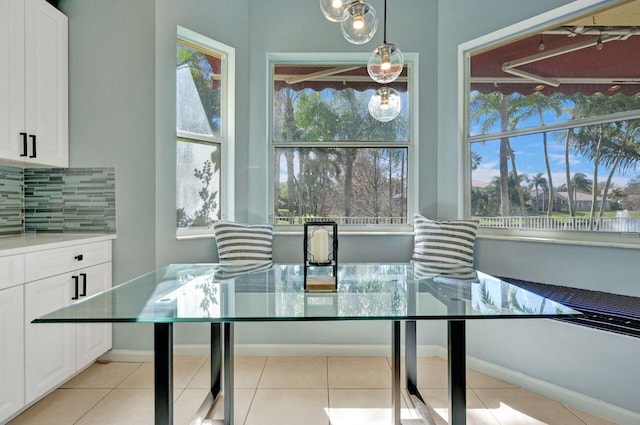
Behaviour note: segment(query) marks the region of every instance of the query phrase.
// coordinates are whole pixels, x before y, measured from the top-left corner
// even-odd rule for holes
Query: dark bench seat
[[[553,300],[584,313],[586,317],[582,318],[564,318],[559,320],[603,330],[640,338],[640,297],[636,297],[614,294],[606,292],[574,288],[563,286],[538,283],[506,277],[501,277],[501,279],[540,295]]]

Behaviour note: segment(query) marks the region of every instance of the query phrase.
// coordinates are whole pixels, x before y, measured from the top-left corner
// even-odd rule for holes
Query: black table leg
[[[234,421],[234,378],[233,374],[234,364],[234,336],[233,323],[225,322],[223,331],[224,369],[224,425],[233,425]]]
[[[217,398],[221,391],[222,387],[222,350],[221,327],[220,323],[211,323],[210,336],[210,355],[211,377],[211,394],[214,401]]]
[[[419,396],[419,392],[417,388],[417,350],[416,321],[405,321],[405,356],[406,382],[407,390],[410,394]]]
[[[172,323],[154,323],[154,362],[155,414],[155,425],[173,425],[173,358]]]
[[[450,320],[448,323],[448,348],[449,402],[449,425],[466,425],[466,345],[465,320]]]
[[[401,425],[401,393],[400,384],[401,350],[401,322],[396,320],[392,322],[392,414],[393,418],[392,425]]]

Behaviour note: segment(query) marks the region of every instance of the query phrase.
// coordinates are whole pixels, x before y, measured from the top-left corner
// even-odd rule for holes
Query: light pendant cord
[[[384,9],[383,26],[384,24],[383,33],[383,44],[386,44],[386,34],[387,8],[387,1],[385,0],[384,3]]]

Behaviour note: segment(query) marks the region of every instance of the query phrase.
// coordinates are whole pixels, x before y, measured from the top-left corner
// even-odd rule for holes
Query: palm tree
[[[509,155],[510,160],[512,165],[512,172],[514,176],[515,181],[519,182],[523,180],[528,182],[528,179],[525,175],[525,179],[521,179],[519,175],[517,170],[515,157],[515,153],[511,147],[510,143],[507,139],[507,147]],[[516,187],[515,187],[521,210],[523,214],[526,209],[526,205],[524,196],[521,185],[517,183]]]
[[[571,189],[572,195],[574,199],[574,205],[577,201],[577,192],[587,193],[591,192],[593,185],[592,181],[588,179],[584,173],[575,173],[573,177],[569,186]]]
[[[612,199],[619,205],[620,205],[622,200],[627,196],[624,189],[622,188],[614,188],[611,193],[611,199]]]
[[[571,186],[570,161],[570,149],[575,129],[571,128],[567,130],[565,138],[564,158],[565,166],[565,170],[567,193],[567,198],[570,217],[575,217],[575,207],[572,195]],[[573,119],[574,117],[570,118]]]
[[[602,191],[602,200],[598,216],[598,221],[603,216],[609,188],[613,187],[612,180],[613,176],[616,171],[626,171],[637,166],[640,162],[640,147],[637,142],[640,131],[640,120],[633,120],[631,121],[625,121],[616,124],[616,130],[612,135],[607,146],[603,158],[603,165],[609,166],[610,170],[607,179]],[[621,198],[622,193],[619,188],[613,190],[612,197],[616,202]]]
[[[480,164],[482,160],[482,158],[477,152],[473,151],[471,153],[471,170],[476,170]]]
[[[542,188],[544,194],[547,190],[549,186],[548,185],[547,180],[542,173],[538,173],[530,179],[529,189],[534,188],[536,196],[536,208],[538,208],[538,193],[539,188]],[[543,196],[542,208],[544,209],[544,198]]]
[[[626,122],[619,122],[583,127],[576,132],[576,142],[575,146],[578,153],[590,159],[593,163],[593,181],[591,194],[590,225],[590,230],[594,229],[597,201],[599,193],[598,172],[601,165],[607,164],[611,166],[609,176],[605,185],[600,215],[602,215],[606,198],[606,192],[620,160],[626,155],[634,164],[638,162],[629,155],[638,150],[633,148],[629,149],[624,147],[624,143],[619,142],[621,128]],[[636,109],[640,106],[637,96],[627,97],[621,94],[606,96],[598,93],[588,97],[581,95],[574,96],[576,101],[574,111],[578,117],[586,117],[627,110]]]
[[[549,96],[546,96],[539,92],[535,92],[523,98],[523,103],[516,120],[524,119],[532,116],[537,115],[540,121],[540,125],[545,126],[544,113],[549,111],[555,113],[556,118],[562,114],[564,105],[567,99],[565,95],[561,93],[555,93]],[[553,210],[555,197],[553,191],[553,183],[548,153],[547,138],[547,132],[542,132],[543,140],[543,147],[549,193],[549,201],[547,211],[547,216],[550,216]]]
[[[292,90],[281,90],[276,92],[277,105],[281,105],[281,114],[283,125],[281,129],[283,140],[296,140],[297,137],[296,132],[294,108],[296,93]],[[296,190],[294,164],[294,152],[290,149],[286,149],[282,152],[285,157],[287,169],[287,208],[289,217],[299,215],[297,210],[300,205],[296,200]],[[278,158],[275,159],[277,164]]]
[[[499,123],[501,132],[505,132],[510,129],[510,116],[512,113],[511,100],[511,96],[504,95],[500,92],[492,92],[487,94],[479,94],[475,96],[470,105],[471,115],[472,120],[476,121],[480,121],[481,131],[486,134],[497,123]],[[509,143],[509,137],[501,137],[500,142],[499,164],[500,176],[500,212],[502,216],[510,216],[509,184],[509,178],[508,161],[512,153]],[[512,95],[516,99],[520,95]],[[515,164],[515,160],[512,157],[512,163]]]
[[[361,108],[354,90],[349,88],[338,92],[340,101],[340,114],[339,137],[346,140],[358,140],[359,135],[362,131],[365,117],[360,116]],[[353,167],[357,157],[358,150],[355,148],[345,148],[341,150],[341,158],[344,165],[344,190],[343,213],[346,218],[352,216],[353,189]]]

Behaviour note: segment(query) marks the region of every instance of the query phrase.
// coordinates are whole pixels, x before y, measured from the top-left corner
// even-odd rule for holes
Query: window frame
[[[235,213],[235,158],[235,48],[183,27],[177,25],[176,44],[181,40],[215,54],[220,55],[222,67],[221,72],[221,99],[220,110],[221,130],[219,136],[203,135],[176,129],[176,147],[179,138],[191,139],[198,143],[202,143],[212,145],[217,143],[220,147],[220,217],[224,220],[233,220]],[[180,228],[176,225],[176,239],[206,238],[213,237],[213,226],[204,227]],[[177,194],[179,184],[176,177],[176,194]],[[176,195],[176,209],[178,208]]]
[[[418,168],[418,105],[419,94],[418,89],[418,53],[403,52],[405,63],[408,69],[407,82],[409,97],[408,142],[369,142],[355,141],[351,142],[337,141],[322,141],[322,147],[353,147],[357,148],[374,147],[394,147],[407,149],[407,187],[406,224],[388,225],[375,224],[367,225],[340,224],[340,234],[413,234],[413,216],[416,207],[418,188],[417,172]],[[274,119],[273,112],[274,92],[273,69],[275,65],[293,64],[338,66],[357,63],[366,66],[369,54],[361,53],[267,53],[267,133],[268,153],[267,157],[268,181],[268,189],[267,216],[274,227],[274,231],[278,233],[301,233],[303,229],[302,224],[274,224],[275,195],[273,182],[275,177],[274,156],[276,148],[292,148],[317,147],[317,142],[303,141],[295,142],[274,140],[273,129]]]
[[[470,78],[472,53],[496,47],[510,40],[527,36],[549,27],[613,6],[623,4],[618,0],[587,0],[579,4],[571,3],[514,24],[459,45],[457,54],[458,72],[458,105],[457,130],[459,143],[458,174],[458,217],[463,218],[471,218],[471,146],[474,142],[496,139],[503,135],[514,136],[541,132],[542,126],[531,127],[502,133],[496,133],[471,136],[469,131],[470,127]],[[616,247],[640,249],[640,233],[559,230],[479,228],[478,237],[497,240],[516,240],[547,243],[559,243],[571,245]],[[564,129],[577,124],[581,126],[622,119],[637,118],[640,113],[640,109],[544,126],[544,131]]]

